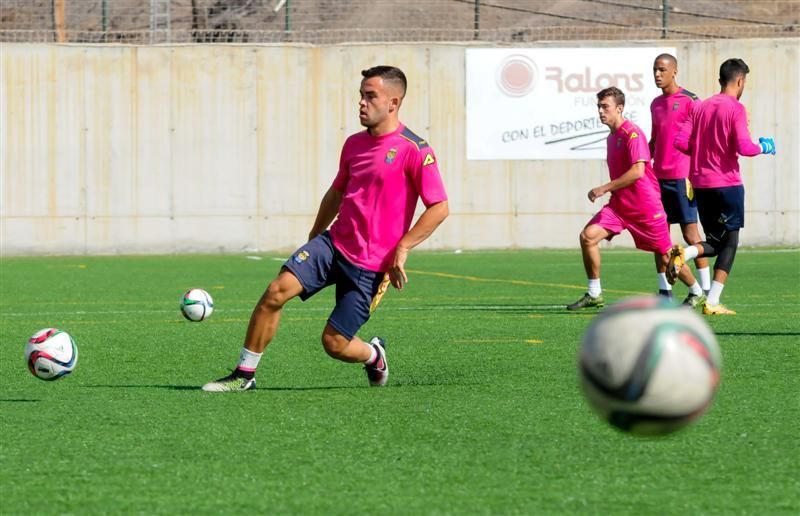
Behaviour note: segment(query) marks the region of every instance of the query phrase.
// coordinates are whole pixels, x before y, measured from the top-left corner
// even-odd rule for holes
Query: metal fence
[[[625,40],[786,37],[800,37],[800,0],[401,0],[0,0],[0,41],[17,42],[129,43],[136,44],[178,43],[248,43],[293,42],[319,44],[351,42],[472,41],[518,43],[560,40]]]

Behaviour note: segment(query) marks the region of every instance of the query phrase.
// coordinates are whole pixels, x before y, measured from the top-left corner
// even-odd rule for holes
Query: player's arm
[[[651,135],[649,143],[650,156],[655,156],[655,143],[658,136],[658,125],[656,121],[655,111],[654,113],[653,105],[651,103]]]
[[[314,224],[309,234],[309,240],[314,238],[326,230],[338,213],[339,208],[341,204],[343,193],[332,186],[328,190],[324,196],[320,204]]]
[[[737,154],[744,156],[754,156],[760,154],[775,154],[775,148],[774,139],[761,137],[759,140],[759,144],[755,144],[752,140],[747,123],[747,117],[744,108],[736,111],[734,122],[734,136],[737,146]]]
[[[633,184],[645,174],[645,161],[638,161],[632,165],[632,167],[619,177],[603,185],[596,187],[589,191],[588,196],[589,200],[593,202],[598,198],[602,196]]]
[[[691,142],[694,129],[694,113],[697,108],[696,106],[697,102],[690,103],[689,112],[684,120],[679,124],[679,128],[672,145],[678,150],[684,154],[691,154]]]
[[[395,251],[395,255],[392,266],[389,272],[391,284],[400,291],[408,280],[404,267],[407,257],[409,251],[427,239],[442,222],[446,219],[449,214],[449,208],[448,201],[444,200],[428,206],[408,232],[402,237],[397,246]]]

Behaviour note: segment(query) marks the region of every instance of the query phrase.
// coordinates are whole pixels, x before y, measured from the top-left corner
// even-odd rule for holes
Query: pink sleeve
[[[446,201],[447,197],[438,167],[438,162],[431,147],[424,147],[417,152],[413,157],[409,173],[413,181],[419,195],[424,205],[428,207],[439,202]]]
[[[736,110],[734,116],[734,132],[733,137],[736,142],[738,154],[744,156],[754,156],[761,153],[761,146],[752,142],[747,123],[747,117],[744,107],[740,105]]]
[[[349,167],[345,157],[348,146],[349,140],[347,140],[344,145],[341,152],[338,172],[332,184],[332,188],[340,192],[344,192],[349,179]]]
[[[643,134],[634,132],[628,136],[628,143],[627,143],[631,165],[642,161],[649,163],[651,158],[648,144]]]
[[[694,128],[694,122],[695,114],[700,104],[699,100],[691,103],[686,117],[680,124],[674,140],[673,145],[676,149],[685,154],[690,154],[691,148],[691,139]]]

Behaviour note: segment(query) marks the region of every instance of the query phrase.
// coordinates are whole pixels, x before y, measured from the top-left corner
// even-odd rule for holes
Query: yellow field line
[[[558,288],[574,290],[585,290],[587,286],[553,283],[537,282],[532,281],[492,278],[485,278],[481,277],[439,272],[431,272],[418,270],[408,269],[407,272],[415,274],[477,282],[509,284],[523,286],[532,286]],[[648,292],[608,289],[604,289],[604,291],[614,293],[636,295],[648,294]]]

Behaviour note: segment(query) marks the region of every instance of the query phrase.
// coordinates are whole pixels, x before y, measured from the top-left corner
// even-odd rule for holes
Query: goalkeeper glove
[[[769,137],[760,137],[759,142],[761,149],[761,154],[769,154],[776,155],[776,148],[775,143],[773,138]]]

